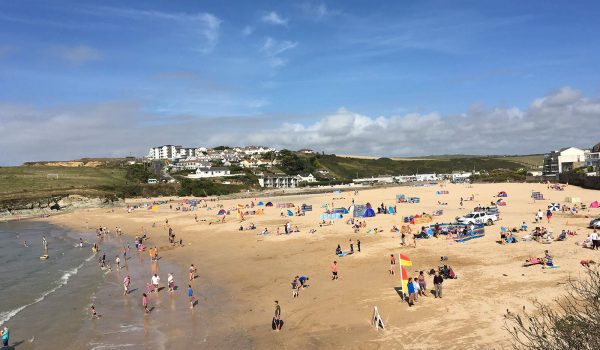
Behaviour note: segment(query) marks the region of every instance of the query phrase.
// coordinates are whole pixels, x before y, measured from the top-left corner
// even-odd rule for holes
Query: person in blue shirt
[[[4,346],[8,346],[9,342],[9,331],[7,327],[4,327],[4,329],[0,331],[2,338],[3,347]]]
[[[303,288],[307,285],[305,285],[306,281],[310,280],[309,279],[309,277],[303,275],[298,278],[298,279],[302,288]]]
[[[190,308],[193,309],[194,305],[195,298],[194,298],[193,294],[193,290],[191,286],[192,285],[188,285],[188,295],[190,302]]]
[[[410,307],[411,306],[414,305],[415,299],[415,290],[414,286],[412,282],[412,278],[408,278],[407,287],[409,298],[408,302]]]

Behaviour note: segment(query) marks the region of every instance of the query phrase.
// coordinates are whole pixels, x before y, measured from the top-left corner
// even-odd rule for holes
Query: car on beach
[[[600,217],[594,219],[592,219],[589,224],[589,227],[592,228],[596,229],[600,228]]]
[[[472,212],[461,217],[455,218],[458,223],[467,225],[472,224],[482,224],[490,226],[494,224],[498,219],[497,215],[481,211]]]

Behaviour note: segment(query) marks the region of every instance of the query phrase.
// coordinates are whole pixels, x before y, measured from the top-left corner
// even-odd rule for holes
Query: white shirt
[[[542,211],[538,211],[537,216],[541,218],[543,218],[543,214]]]
[[[598,240],[598,234],[594,232],[590,234],[590,239],[593,240]]]
[[[172,283],[174,279],[172,275],[169,275],[168,278],[168,282],[169,284]]]
[[[158,285],[160,281],[160,277],[158,276],[152,276],[152,284],[154,285]]]

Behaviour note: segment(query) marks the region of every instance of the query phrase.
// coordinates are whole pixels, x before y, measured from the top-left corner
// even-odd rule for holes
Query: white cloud
[[[186,13],[166,12],[151,10],[141,10],[129,8],[101,7],[95,7],[88,11],[90,14],[122,17],[132,21],[148,20],[155,21],[168,21],[178,25],[175,30],[178,34],[182,33],[197,37],[189,44],[191,48],[202,53],[210,53],[218,43],[221,20],[216,16],[210,13],[203,12],[193,13]]]
[[[327,17],[335,15],[340,13],[339,11],[330,9],[323,3],[304,3],[299,6],[304,14],[311,19],[317,21],[322,20]]]
[[[101,60],[102,56],[98,50],[92,47],[85,45],[79,45],[77,46],[69,46],[55,47],[54,50],[58,56],[64,59],[73,64],[82,64],[90,61],[94,61]]]
[[[263,22],[276,25],[284,25],[284,26],[288,24],[288,19],[286,19],[280,16],[277,12],[273,11],[272,11],[263,15],[261,19]]]
[[[270,65],[275,67],[279,67],[283,66],[287,64],[287,60],[279,56],[289,50],[295,48],[298,44],[295,42],[284,40],[280,41],[267,36],[263,45],[260,50],[266,57]]]
[[[215,146],[222,144],[240,145],[259,144],[296,149],[307,147],[332,153],[383,156],[401,156],[457,153],[468,154],[515,154],[540,153],[566,146],[590,147],[599,141],[600,97],[589,98],[573,88],[565,87],[534,101],[526,110],[515,107],[501,108],[488,108],[476,106],[461,114],[444,116],[438,113],[410,113],[388,116],[368,116],[342,108],[308,124],[302,122],[306,116],[296,118],[267,116],[255,117],[196,117],[189,115],[160,115],[143,112],[141,107],[132,103],[114,103],[46,109],[42,110],[29,106],[0,105],[0,147],[3,151],[2,164],[12,164],[34,160],[67,159],[88,156],[119,156],[131,154],[144,155],[150,145],[168,143]],[[265,105],[269,101],[257,100],[248,103],[250,109]],[[198,134],[208,135],[199,141]]]
[[[254,32],[254,28],[251,26],[247,26],[243,28],[242,33],[243,36],[249,36]]]

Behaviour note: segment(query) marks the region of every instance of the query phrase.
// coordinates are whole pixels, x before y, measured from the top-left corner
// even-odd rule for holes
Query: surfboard
[[[40,259],[45,260],[49,258],[49,255],[44,255],[40,256]]]

